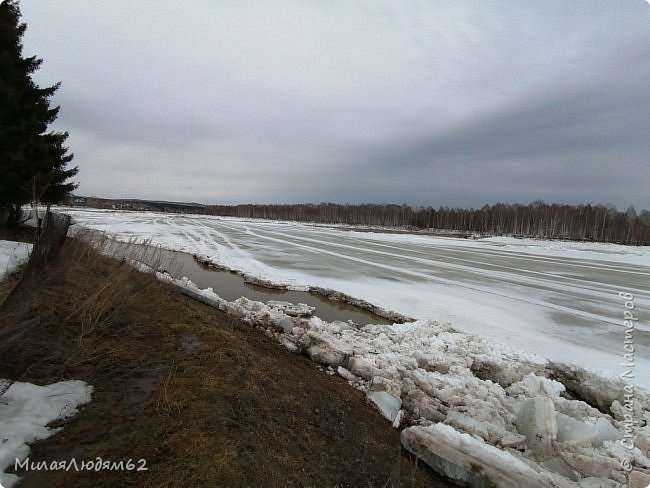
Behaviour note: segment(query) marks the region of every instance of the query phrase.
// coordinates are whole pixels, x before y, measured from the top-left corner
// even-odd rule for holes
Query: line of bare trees
[[[311,204],[255,205],[210,205],[205,208],[205,213],[215,215],[322,223],[393,227],[404,227],[416,229],[442,229],[492,235],[510,235],[542,238],[608,242],[638,245],[650,245],[650,212],[643,210],[638,216],[633,206],[625,212],[617,211],[613,206],[571,205],[547,204],[541,201],[536,201],[527,205],[515,204],[504,204],[486,205],[479,209],[412,207],[407,205],[383,204],[344,205],[331,203]]]

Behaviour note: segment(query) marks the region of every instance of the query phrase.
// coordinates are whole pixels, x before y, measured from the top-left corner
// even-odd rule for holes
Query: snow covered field
[[[417,319],[433,319],[463,331],[476,333],[494,343],[554,360],[574,363],[616,377],[623,371],[625,302],[618,292],[632,293],[637,321],[634,338],[637,385],[650,389],[650,330],[647,311],[650,307],[650,249],[606,244],[565,242],[507,238],[472,240],[417,235],[358,232],[297,223],[200,216],[65,209],[81,225],[106,232],[124,240],[148,240],[165,248],[197,254],[216,264],[261,278],[299,288],[314,286],[334,289]]]
[[[18,267],[27,262],[32,248],[32,244],[10,241],[6,241],[0,240],[0,281],[4,280],[6,276],[15,271]]]

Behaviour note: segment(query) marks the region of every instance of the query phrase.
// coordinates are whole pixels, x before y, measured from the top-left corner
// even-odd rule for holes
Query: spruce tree
[[[40,66],[43,60],[33,57],[24,58],[22,52],[22,39],[27,25],[20,22],[20,10],[16,0],[5,0],[0,5],[0,207],[9,211],[9,221],[16,222],[20,216],[20,207],[29,202],[58,203],[77,185],[69,180],[77,174],[78,168],[66,168],[73,156],[64,145],[69,133],[48,131],[48,127],[57,117],[60,107],[51,107],[50,102],[61,83],[43,89],[32,80],[32,75]]]

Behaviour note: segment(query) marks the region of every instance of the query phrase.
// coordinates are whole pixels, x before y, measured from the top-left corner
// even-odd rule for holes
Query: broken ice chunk
[[[391,423],[395,421],[398,414],[401,408],[401,399],[394,396],[384,391],[367,391],[367,398],[375,405],[385,418],[387,418]]]
[[[556,440],[558,428],[553,402],[549,397],[536,397],[522,402],[517,419],[517,431],[521,434],[526,436],[526,443],[538,460],[543,460],[553,456],[552,444]]]
[[[467,486],[480,487],[518,488],[549,488],[558,486],[551,474],[542,468],[535,469],[511,454],[474,438],[468,434],[460,433],[450,426],[438,423],[427,427],[414,426],[403,430],[401,436],[402,445],[409,451],[417,456],[439,473],[452,479],[464,482]]]
[[[604,418],[598,418],[595,423],[589,424],[575,419],[561,413],[557,412],[556,417],[558,430],[557,437],[558,442],[564,442],[571,441],[580,445],[598,447],[602,445],[604,440],[618,440],[621,436],[617,429]]]
[[[287,315],[295,317],[304,317],[311,316],[316,308],[314,307],[303,303],[295,304],[284,301],[277,301],[271,300],[266,303],[270,307],[281,311]]]

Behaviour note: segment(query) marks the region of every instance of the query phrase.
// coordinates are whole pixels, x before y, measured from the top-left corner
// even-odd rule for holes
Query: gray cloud
[[[63,107],[56,127],[70,131],[70,144],[80,168],[81,194],[235,203],[242,202],[363,201],[465,206],[497,201],[524,202],[539,198],[549,201],[629,204],[649,208],[647,164],[650,62],[650,8],[643,0],[590,0],[523,3],[458,1],[392,3],[380,1],[338,2],[194,2],[187,5],[169,1],[109,2],[62,0],[58,2],[22,2],[23,18],[28,24],[24,54],[35,53],[46,60],[37,77],[41,84],[64,81],[56,100]]]

